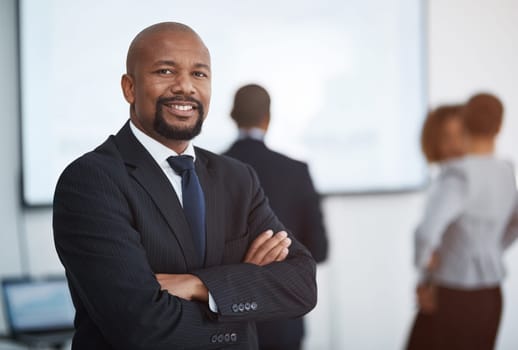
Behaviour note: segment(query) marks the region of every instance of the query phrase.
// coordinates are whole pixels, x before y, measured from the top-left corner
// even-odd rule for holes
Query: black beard
[[[199,101],[191,97],[174,97],[172,98],[159,98],[156,104],[156,112],[153,126],[155,131],[160,135],[170,140],[187,141],[191,140],[201,133],[203,122],[203,106]],[[163,105],[166,103],[175,101],[188,101],[196,104],[196,109],[198,112],[198,117],[195,124],[192,128],[182,129],[174,127],[168,124],[163,116]]]

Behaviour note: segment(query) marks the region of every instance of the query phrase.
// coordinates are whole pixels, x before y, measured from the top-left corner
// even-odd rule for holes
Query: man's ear
[[[264,118],[263,117],[263,122],[261,124],[261,128],[265,131],[267,131],[269,127],[270,121],[270,112],[267,112]]]
[[[134,80],[132,76],[128,74],[124,74],[121,79],[121,85],[124,96],[126,100],[129,104],[134,104],[135,98],[134,84]]]

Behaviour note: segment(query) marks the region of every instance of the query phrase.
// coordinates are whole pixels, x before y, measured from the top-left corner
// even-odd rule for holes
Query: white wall
[[[309,331],[306,349],[360,349],[364,350],[401,349],[412,317],[414,308],[413,289],[412,248],[411,233],[421,208],[423,197],[421,193],[384,196],[365,196],[342,198],[330,198],[325,201],[324,206],[332,243],[329,261],[318,269],[319,279],[319,304],[316,311],[309,316]]]
[[[319,268],[319,306],[308,318],[308,336],[306,349],[360,349],[399,349],[403,346],[413,312],[413,283],[411,235],[420,214],[423,198],[421,193],[395,195],[328,198],[323,205],[332,243],[330,260]],[[518,55],[518,0],[431,0],[429,7],[429,74],[430,100],[432,104],[462,100],[478,89],[490,89],[502,97],[506,105],[506,122],[499,148],[501,153],[518,157],[518,140],[512,137],[518,133],[518,120],[512,118],[518,114],[518,69],[513,61]],[[60,273],[62,269],[55,255],[52,240],[50,210],[21,210],[19,203],[19,154],[15,24],[15,0],[0,1],[0,102],[2,108],[2,126],[0,130],[0,158],[4,165],[0,174],[0,221],[3,229],[0,235],[0,276],[17,274],[26,269],[35,274]],[[518,249],[514,246],[506,258],[511,273],[505,284],[505,309],[498,349],[509,350],[518,348],[518,335],[514,328],[518,321]],[[28,265],[20,256],[19,237],[27,237]],[[0,316],[0,331],[4,330],[3,320]]]
[[[0,134],[0,159],[2,163],[0,174],[0,220],[2,224],[0,234],[0,275],[19,274],[21,271],[20,254],[18,242],[19,223],[21,214],[19,203],[19,183],[18,176],[19,170],[18,131],[18,112],[16,38],[14,10],[14,1],[5,1],[0,3],[0,78],[0,104],[2,108]],[[0,316],[0,329],[4,329],[4,319]]]

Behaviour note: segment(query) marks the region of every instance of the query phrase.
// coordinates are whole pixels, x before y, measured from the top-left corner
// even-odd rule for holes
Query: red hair
[[[440,139],[445,122],[455,118],[461,118],[462,105],[443,105],[445,106],[440,106],[429,112],[425,120],[421,134],[421,148],[428,162],[432,163],[442,161],[443,157],[440,151],[439,145]]]
[[[463,122],[466,130],[469,134],[474,136],[493,137],[497,135],[500,130],[502,124],[504,108],[502,103],[495,95],[484,93],[474,95],[470,98],[462,112]]]

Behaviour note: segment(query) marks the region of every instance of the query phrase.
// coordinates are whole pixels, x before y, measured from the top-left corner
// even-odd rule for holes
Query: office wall
[[[324,204],[325,213],[332,244],[330,260],[319,268],[320,301],[318,307],[308,318],[308,336],[306,349],[318,350],[329,349],[401,349],[413,314],[413,272],[410,265],[412,253],[411,238],[412,231],[419,217],[423,201],[423,193],[410,194],[327,198]],[[429,92],[431,104],[467,98],[475,90],[488,87],[501,95],[506,103],[507,119],[499,147],[499,152],[517,157],[518,152],[518,139],[512,136],[518,134],[518,88],[518,68],[511,62],[518,54],[516,46],[518,29],[518,2],[511,0],[431,0],[429,8],[429,65]],[[19,157],[15,17],[15,0],[0,0],[0,106],[2,106],[0,136],[0,159],[3,165],[0,174],[0,221],[2,225],[0,236],[0,276],[28,271],[34,274],[60,273],[62,269],[54,253],[51,230],[51,210],[21,210],[19,203]],[[506,259],[510,273],[505,285],[505,309],[498,349],[510,350],[518,347],[518,335],[513,328],[518,322],[518,247],[513,247]],[[25,249],[29,252],[27,262],[19,252]],[[5,327],[0,316],[0,332]],[[11,348],[1,346],[2,350]]]
[[[20,226],[21,212],[18,203],[19,196],[18,189],[19,156],[18,143],[18,124],[17,73],[16,38],[14,10],[14,1],[9,0],[0,2],[0,104],[1,108],[0,115],[0,161],[2,165],[0,173],[0,221],[1,225],[0,234],[0,275],[20,274],[21,270],[20,254],[18,236]],[[0,333],[4,328],[3,313],[0,316]],[[0,303],[0,312],[3,312],[2,307]]]

